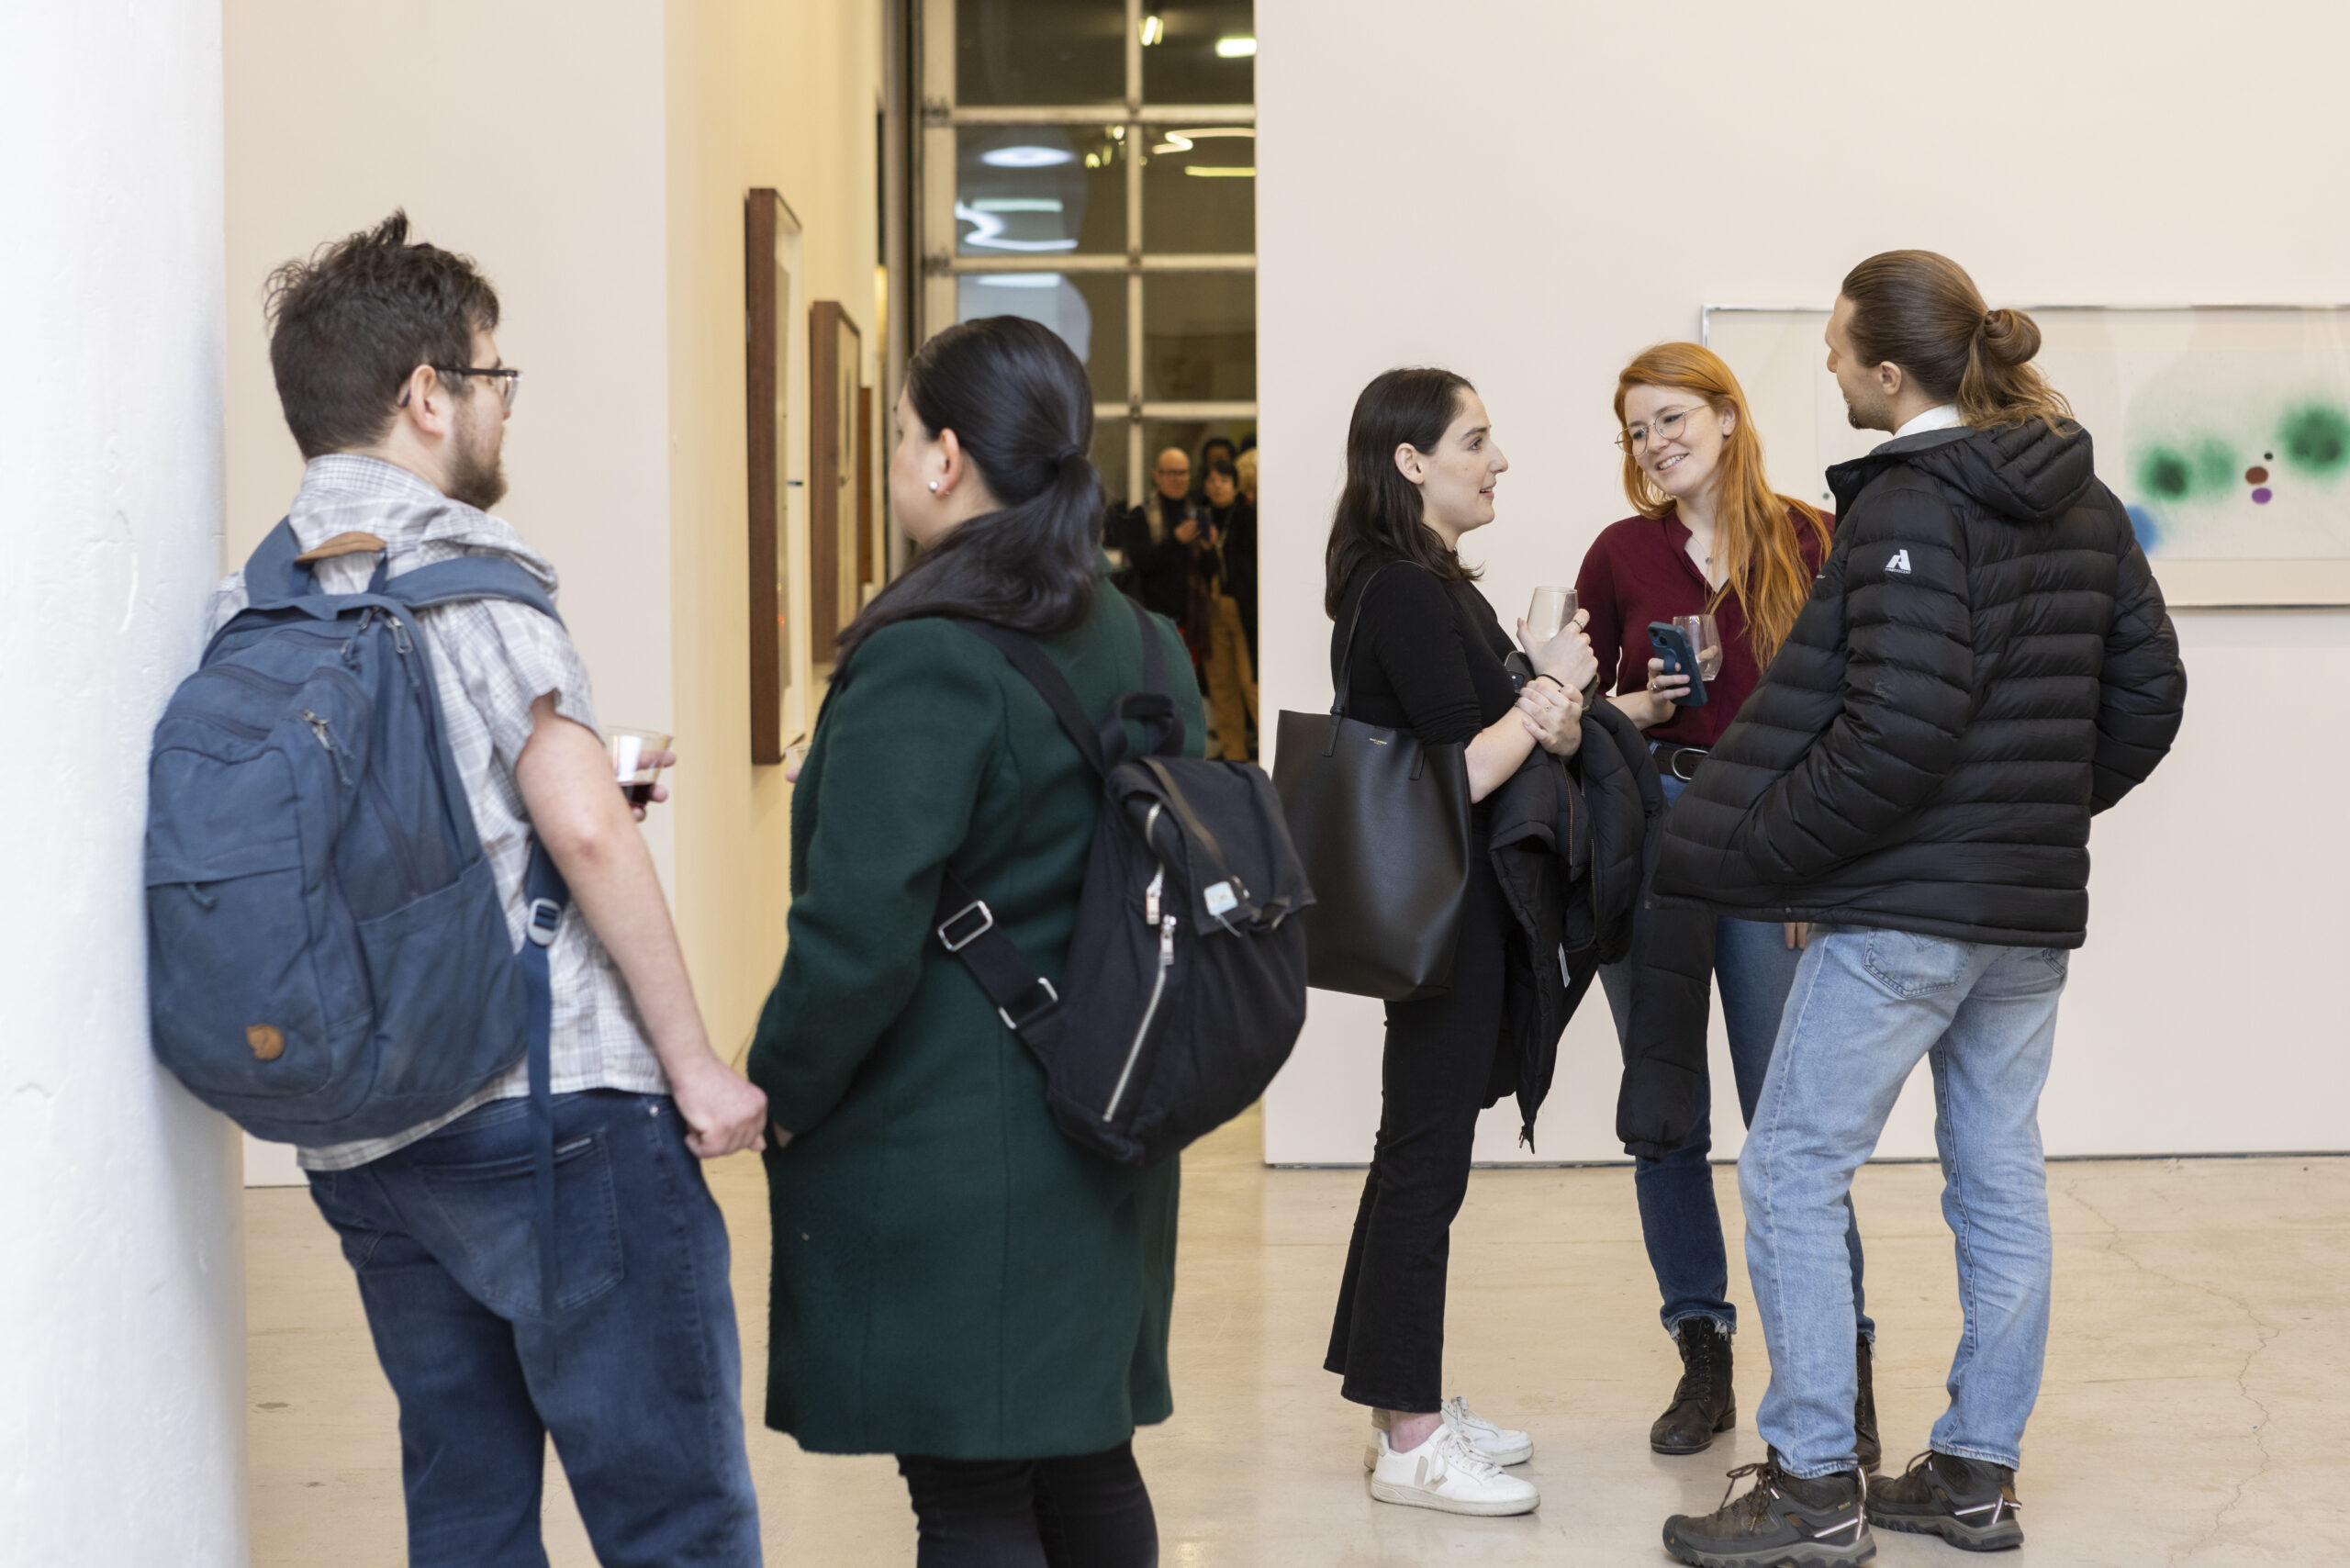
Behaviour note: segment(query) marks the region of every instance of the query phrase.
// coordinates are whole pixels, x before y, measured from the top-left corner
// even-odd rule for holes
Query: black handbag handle
[[[1334,700],[1323,756],[1334,756],[1348,699],[1352,651],[1363,610],[1379,577],[1391,566],[1415,564],[1390,559],[1374,568],[1359,597],[1334,672]],[[1410,778],[1416,781],[1421,778],[1426,768],[1427,747],[1418,747]]]

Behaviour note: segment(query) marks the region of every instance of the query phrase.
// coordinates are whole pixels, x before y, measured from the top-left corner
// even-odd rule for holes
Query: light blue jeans
[[[1942,1209],[1953,1234],[1964,1329],[1946,1383],[1951,1403],[1930,1434],[1934,1450],[2014,1467],[2042,1373],[2052,1279],[2052,1249],[2037,1106],[2047,1075],[2068,955],[2065,950],[1972,944],[1877,928],[1818,925],[1802,959],[1740,1164],[1749,1271],[1772,1361],[1772,1378],[1755,1421],[1790,1474],[1808,1480],[1854,1467],[1855,1327],[1845,1205],[1854,1170],[1871,1156],[1903,1084],[1921,1054],[1930,1061],[1937,1103],[1936,1139],[1945,1180]]]

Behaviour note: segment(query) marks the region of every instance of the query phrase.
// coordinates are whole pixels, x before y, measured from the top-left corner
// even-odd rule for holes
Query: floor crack
[[[2166,1562],[2174,1565],[2198,1555],[2221,1534],[2227,1517],[2240,1506],[2249,1487],[2266,1473],[2273,1460],[2266,1444],[2266,1428],[2271,1417],[2269,1408],[2251,1389],[2248,1377],[2254,1362],[2283,1330],[2263,1319],[2246,1296],[2200,1282],[2179,1277],[2147,1264],[2124,1246],[2121,1227],[2079,1193],[2080,1179],[2074,1178],[2064,1184],[2065,1193],[2108,1231],[2106,1249],[2146,1275],[2230,1303],[2243,1313],[2257,1336],[2257,1343],[2247,1352],[2234,1377],[2240,1395],[2258,1415],[2252,1432],[2259,1457],[2257,1466],[2238,1480],[2228,1500],[2213,1512],[2209,1527],[2189,1546],[2171,1551]]]

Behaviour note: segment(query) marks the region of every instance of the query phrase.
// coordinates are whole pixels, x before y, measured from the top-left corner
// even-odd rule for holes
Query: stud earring
[[[934,494],[939,491],[939,481],[933,481],[929,482],[928,488],[930,492]]]

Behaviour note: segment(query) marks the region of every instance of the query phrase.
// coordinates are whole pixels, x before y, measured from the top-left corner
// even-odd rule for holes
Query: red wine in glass
[[[644,806],[652,803],[652,792],[655,785],[650,781],[632,781],[621,786],[624,795],[632,806]]]

